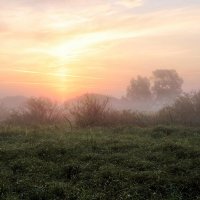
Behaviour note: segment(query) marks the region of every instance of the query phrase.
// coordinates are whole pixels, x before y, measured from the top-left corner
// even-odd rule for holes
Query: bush
[[[90,95],[86,95],[74,105],[73,106],[70,110],[70,112],[73,118],[76,125],[80,127],[84,127],[97,126],[105,125],[106,121],[105,119],[107,114],[108,114],[110,109],[108,105],[109,105],[109,100],[108,98],[104,99],[100,99],[94,96]]]
[[[9,116],[10,112],[9,114],[9,109],[4,106],[4,105],[0,103],[0,123],[4,122]]]
[[[52,101],[46,98],[29,98],[23,108],[16,110],[14,110],[7,121],[8,122],[12,124],[23,125],[42,125],[55,124],[60,122],[64,120],[65,115],[63,110],[56,102],[52,102]]]
[[[200,126],[200,90],[199,92],[195,92],[188,94],[184,94],[178,97],[174,103],[170,106],[166,106],[157,112],[151,113],[136,112],[128,111],[111,111],[107,117],[107,121],[109,124],[128,125],[132,125],[142,127],[146,127],[158,125],[173,125],[194,126]]]
[[[195,93],[186,94],[182,95],[176,99],[175,103],[171,106],[166,107],[162,109],[157,113],[158,123],[163,124],[172,124],[190,126],[199,126],[200,124],[200,92],[193,92]]]

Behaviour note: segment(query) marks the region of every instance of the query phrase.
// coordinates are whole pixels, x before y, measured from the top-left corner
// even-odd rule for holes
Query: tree
[[[137,79],[132,79],[129,86],[127,90],[127,98],[133,100],[141,102],[144,102],[150,99],[151,99],[150,81],[148,78],[139,76],[138,75]]]
[[[166,101],[170,103],[175,100],[175,98],[179,96],[182,92],[182,87],[183,81],[182,79],[175,70],[168,70],[166,69],[160,70],[161,69],[153,71],[153,85],[152,90],[155,95],[156,99],[157,100],[161,102],[166,102]]]

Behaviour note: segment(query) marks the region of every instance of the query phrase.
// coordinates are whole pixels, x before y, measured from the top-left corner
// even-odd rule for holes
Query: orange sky
[[[199,89],[200,65],[200,26],[198,25],[200,20],[200,2],[197,0],[187,0],[183,1],[175,0],[110,0],[106,1],[94,0],[60,0],[56,1],[50,0],[13,0],[11,1],[0,1],[1,10],[0,15],[0,96],[13,95],[26,95],[49,96],[56,99],[63,99],[72,97],[87,92],[91,92],[102,93],[117,96],[121,96],[125,94],[126,88],[131,78],[139,75],[151,76],[151,71],[162,68],[176,69],[185,81],[184,86],[184,90]]]

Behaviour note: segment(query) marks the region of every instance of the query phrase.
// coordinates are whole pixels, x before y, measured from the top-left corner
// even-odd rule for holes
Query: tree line
[[[159,125],[175,125],[196,126],[200,126],[200,92],[195,92],[187,94],[182,92],[182,87],[183,81],[175,70],[155,70],[151,78],[138,76],[136,79],[132,79],[127,90],[127,96],[126,98],[134,102],[138,102],[138,104],[146,104],[150,102],[147,106],[151,106],[157,102],[167,103],[169,104],[163,107],[158,111],[154,112],[140,112],[128,110],[117,110],[113,109],[108,98],[99,98],[93,95],[85,95],[75,103],[71,105],[65,104],[61,105],[46,98],[32,98],[28,99],[25,105],[19,109],[11,112],[3,123],[9,125],[26,126],[51,125],[59,127],[63,126],[71,128],[74,127],[108,126],[136,126],[145,127]]]
[[[158,103],[165,104],[165,103],[169,104],[173,102],[177,97],[181,95],[182,91],[183,80],[175,70],[161,69],[152,72],[152,76],[150,78],[139,76],[137,78],[133,78],[130,83],[130,84],[127,89],[127,99],[128,99],[135,102],[144,103]]]

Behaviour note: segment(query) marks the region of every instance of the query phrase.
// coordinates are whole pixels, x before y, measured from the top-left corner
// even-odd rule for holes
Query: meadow
[[[25,128],[21,128],[16,126],[1,126],[0,132],[0,200],[74,200],[78,199],[85,200],[113,200],[151,200],[161,199],[166,200],[195,200],[200,199],[200,128],[187,128],[179,126],[160,126],[145,128],[139,128],[131,126],[126,126],[103,128],[78,128],[70,131],[60,127],[48,126],[41,126]]]
[[[0,163],[0,200],[200,200],[200,25],[200,0],[62,0],[0,0]]]

